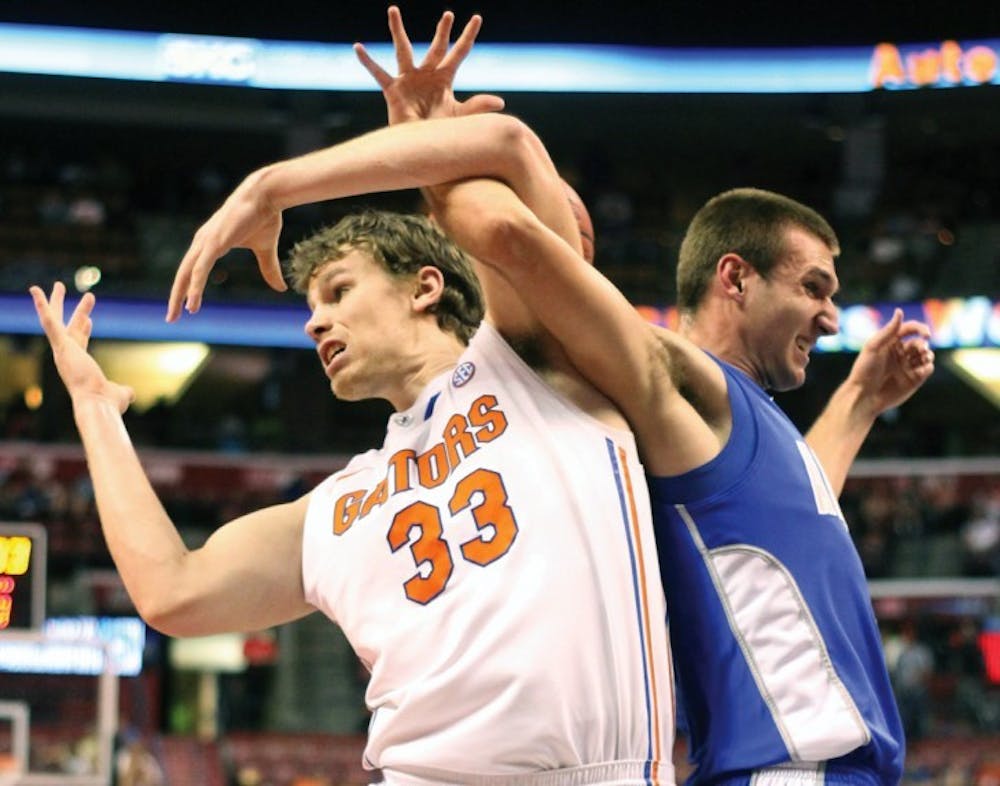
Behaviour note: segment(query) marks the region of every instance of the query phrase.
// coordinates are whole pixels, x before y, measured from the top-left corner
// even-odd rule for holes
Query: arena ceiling
[[[400,0],[399,4],[414,35],[431,30],[442,9],[453,9],[460,21],[477,12],[485,16],[484,41],[630,43],[665,46],[731,46],[837,44],[871,44],[881,40],[910,42],[989,37],[1000,33],[1000,21],[988,3],[959,2],[946,5],[928,0],[854,1],[805,3],[782,0],[716,0],[712,2],[653,0],[576,0],[544,0],[504,2],[497,0]],[[78,3],[73,0],[10,0],[0,3],[0,21],[244,36],[296,40],[351,41],[385,39],[385,3],[366,0],[304,0],[291,4],[247,4],[242,8],[227,3],[125,2]]]

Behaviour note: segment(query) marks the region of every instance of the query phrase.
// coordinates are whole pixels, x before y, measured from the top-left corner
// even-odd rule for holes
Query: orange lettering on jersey
[[[468,423],[466,418],[461,415],[456,414],[449,419],[443,434],[449,465],[453,469],[457,467],[462,459],[469,456],[478,449],[473,436],[467,431]],[[463,455],[459,456],[459,446]]]
[[[342,535],[352,526],[359,513],[359,506],[365,495],[366,491],[362,489],[346,493],[337,499],[334,508],[333,534]]]
[[[389,496],[411,491],[416,483],[427,489],[436,488],[446,481],[462,462],[478,450],[481,445],[492,441],[504,433],[508,424],[506,416],[499,406],[495,396],[485,394],[474,401],[466,415],[452,414],[442,431],[442,439],[420,455],[411,449],[397,451],[387,461],[386,475],[372,489],[360,489],[343,494],[334,505],[333,530],[336,535],[344,534],[359,518],[364,517],[388,501]],[[416,478],[412,477],[415,464]]]
[[[398,512],[393,519],[387,534],[387,542],[394,553],[408,544],[412,559],[419,571],[403,583],[406,598],[423,605],[434,599],[445,589],[454,567],[447,543],[443,538],[443,529],[438,509],[426,503],[418,501]],[[411,541],[411,534],[416,529],[417,538]],[[424,565],[429,567],[424,573],[419,570]]]
[[[388,498],[388,479],[385,477],[365,499],[361,508],[360,517],[363,518],[375,507],[384,504]]]
[[[425,488],[434,488],[444,482],[450,474],[450,468],[447,461],[444,444],[439,442],[417,457],[418,482]]]
[[[488,394],[476,399],[470,408],[468,415],[469,424],[479,428],[475,435],[478,443],[487,443],[500,436],[506,429],[508,422],[502,410],[495,408],[498,404],[496,397]]]
[[[412,449],[400,450],[389,458],[389,472],[391,473],[393,490],[394,495],[411,489],[409,477],[409,462],[415,459],[416,454]]]
[[[480,468],[459,481],[448,506],[453,517],[469,506],[474,498],[481,500],[472,510],[474,520],[481,535],[465,542],[460,546],[464,559],[484,567],[506,554],[515,540],[518,530],[502,478],[497,472]]]

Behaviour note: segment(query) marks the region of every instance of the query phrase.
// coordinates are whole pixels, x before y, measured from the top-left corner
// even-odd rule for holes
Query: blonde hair
[[[402,278],[414,275],[424,266],[432,266],[441,271],[444,279],[444,291],[434,310],[440,329],[454,333],[464,344],[468,343],[484,316],[484,302],[481,288],[470,259],[426,217],[375,210],[368,210],[348,216],[294,245],[286,265],[286,270],[293,287],[304,293],[317,269],[356,250],[364,251],[393,276]]]

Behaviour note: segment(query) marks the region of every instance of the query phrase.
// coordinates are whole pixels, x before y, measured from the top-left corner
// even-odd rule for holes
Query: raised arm
[[[720,370],[696,347],[679,335],[654,329],[601,273],[583,260],[564,240],[549,228],[503,183],[476,181],[454,185],[441,202],[439,220],[456,242],[474,251],[481,263],[505,278],[563,349],[571,362],[590,382],[622,410],[638,438],[646,469],[657,475],[676,475],[701,465],[717,455],[728,433],[728,424],[721,429],[706,420],[679,391],[677,380],[683,378],[689,389],[703,389],[702,398],[725,396],[725,383]]]
[[[108,380],[86,350],[91,330],[94,295],[85,293],[67,324],[63,324],[64,286],[57,282],[49,298],[36,286],[30,292],[60,375],[70,394],[74,415],[85,450],[105,539],[127,590],[140,615],[153,627],[172,636],[189,636],[230,631],[257,630],[300,617],[314,610],[304,600],[300,567],[301,535],[307,498],[290,504],[272,507],[235,520],[216,531],[201,548],[189,551],[160,503],[134,451],[121,417],[132,401],[132,390]]]
[[[491,114],[416,122],[380,129],[328,148],[259,169],[248,176],[196,234],[176,273],[166,314],[169,322],[177,319],[185,302],[189,311],[198,311],[209,273],[217,260],[235,247],[252,249],[266,281],[276,289],[284,289],[277,252],[282,210],[297,205],[375,192],[416,188],[481,176],[493,177],[508,182],[519,182],[535,167],[538,153],[525,126],[514,118]]]
[[[817,455],[836,494],[841,493],[851,466],[877,417],[888,409],[901,405],[931,376],[934,366],[934,353],[928,346],[929,329],[925,324],[914,320],[903,321],[902,309],[896,309],[890,321],[868,339],[862,348],[847,378],[833,394],[823,412],[806,435],[806,441]]]
[[[373,59],[361,43],[354,45],[357,56],[382,90],[390,126],[429,118],[458,117],[501,110],[505,103],[498,96],[478,94],[462,102],[455,97],[453,85],[458,68],[470,53],[482,25],[481,17],[473,15],[453,45],[448,47],[455,16],[449,11],[442,15],[423,61],[416,65],[413,49],[398,7],[389,6],[388,25],[396,56],[397,73],[394,77]],[[583,252],[579,227],[564,184],[544,146],[525,126],[522,130],[524,165],[517,168],[517,177],[506,181],[515,193],[542,222],[562,237],[578,252]],[[516,290],[490,267],[479,266],[477,271],[483,285],[488,319],[508,337],[545,336],[539,322]],[[430,184],[422,190],[427,203],[436,215],[452,184]],[[474,258],[477,254],[476,246],[469,245],[464,248]],[[552,348],[543,337],[541,348],[544,353]]]

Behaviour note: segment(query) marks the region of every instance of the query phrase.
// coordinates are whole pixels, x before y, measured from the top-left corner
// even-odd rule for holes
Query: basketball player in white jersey
[[[363,453],[301,500],[252,513],[220,527],[202,548],[188,550],[157,499],[122,424],[132,391],[107,379],[86,351],[95,300],[87,293],[64,325],[62,284],[48,296],[33,286],[33,300],[75,410],[108,546],[138,611],[151,625],[173,637],[261,629],[321,610],[340,626],[372,674],[366,698],[374,713],[364,760],[391,784],[672,784],[673,700],[664,607],[645,491],[634,442],[620,414],[571,367],[563,352],[500,276],[483,276],[487,319],[476,329],[482,311],[475,278],[465,257],[425,219],[371,212],[349,218],[300,243],[292,255],[291,278],[306,293],[312,316],[306,325],[334,394],[344,399],[384,398],[394,405],[383,447]],[[252,174],[198,233],[175,281],[167,316],[176,320],[183,300],[195,312],[207,272],[221,253],[236,245],[254,249],[270,282],[283,288],[275,252],[282,208],[310,200],[459,180],[482,154],[475,132],[460,150],[431,123],[394,127]],[[579,236],[568,203],[538,200],[560,181],[546,156],[528,168],[508,169],[506,157],[487,173],[502,178],[579,252]]]

